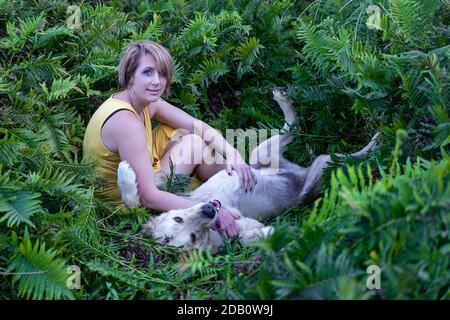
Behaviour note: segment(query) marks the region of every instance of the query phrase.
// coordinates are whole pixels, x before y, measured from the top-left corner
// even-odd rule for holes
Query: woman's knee
[[[176,159],[175,163],[190,165],[194,165],[201,164],[203,160],[203,149],[207,146],[204,140],[199,136],[195,134],[188,134],[181,137],[174,147],[171,153],[172,158]]]

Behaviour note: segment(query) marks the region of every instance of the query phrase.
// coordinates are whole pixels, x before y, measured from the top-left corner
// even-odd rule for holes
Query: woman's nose
[[[160,83],[160,78],[158,73],[156,72],[155,72],[151,80],[151,83],[154,85],[159,85]]]

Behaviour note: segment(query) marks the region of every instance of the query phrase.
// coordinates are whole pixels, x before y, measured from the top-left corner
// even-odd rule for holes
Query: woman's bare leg
[[[179,141],[168,145],[164,155],[160,160],[160,165],[163,172],[170,173],[170,158],[175,166],[175,173],[190,174],[193,172],[204,182],[221,170],[225,168],[225,162],[221,154],[213,152],[209,146],[198,135],[192,134],[183,136]]]

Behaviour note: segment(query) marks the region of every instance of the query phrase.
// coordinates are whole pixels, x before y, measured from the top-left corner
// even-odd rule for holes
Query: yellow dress
[[[86,129],[83,142],[83,161],[93,162],[97,174],[104,179],[96,190],[96,195],[119,203],[121,200],[117,185],[117,169],[120,162],[119,154],[112,152],[105,147],[101,140],[101,129],[106,120],[117,111],[122,110],[128,110],[132,112],[139,118],[139,116],[130,104],[124,101],[110,97],[97,109],[91,118]],[[143,110],[147,141],[147,145],[154,172],[160,171],[160,159],[175,129],[161,123],[152,132],[152,126],[150,116],[147,108]],[[202,182],[197,178],[195,178],[191,187],[197,186]]]

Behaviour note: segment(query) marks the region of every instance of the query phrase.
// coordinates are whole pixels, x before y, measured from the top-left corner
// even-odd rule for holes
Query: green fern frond
[[[403,95],[409,102],[412,108],[421,108],[426,101],[426,96],[421,92],[419,84],[420,84],[420,79],[411,74],[406,74],[400,73],[402,81],[402,88],[404,91]]]
[[[92,257],[104,256],[101,246],[99,237],[101,236],[96,232],[94,233],[84,229],[79,225],[75,224],[66,228],[61,231],[60,236],[67,246],[77,252],[77,254],[85,256]]]
[[[314,65],[318,69],[324,74],[330,72],[333,68],[333,67],[329,51],[330,44],[330,40],[328,36],[324,34],[324,31],[318,26],[300,20],[297,31],[297,36],[298,40],[305,43],[302,52],[306,59]]]
[[[217,265],[221,257],[213,257],[209,251],[198,250],[194,250],[187,255],[185,255],[179,265],[182,271],[189,269],[193,275],[194,274],[198,273],[202,276],[206,274],[208,275],[212,275],[216,274],[218,270]]]
[[[34,38],[32,44],[32,48],[35,49],[42,48],[46,46],[60,38],[73,34],[73,30],[69,28],[66,26],[53,26],[42,32],[38,32]]]
[[[259,40],[255,37],[251,37],[242,44],[237,48],[236,54],[236,58],[239,62],[237,73],[238,80],[245,74],[252,71],[254,63],[258,58],[260,54],[260,50],[266,48],[260,44]]]
[[[237,48],[236,56],[237,60],[239,60],[249,65],[253,64],[256,59],[257,59],[260,52],[260,50],[264,48],[265,47],[260,44],[260,40],[255,37],[251,37],[248,39],[242,44]]]
[[[37,15],[39,16],[32,17],[25,20],[18,19],[19,25],[16,27],[15,23],[7,22],[7,29],[8,37],[1,40],[0,43],[0,47],[10,49],[15,52],[21,49],[29,39],[31,34],[32,34],[46,21],[42,15]]]
[[[209,86],[208,79],[215,83],[217,82],[218,78],[228,73],[230,71],[229,70],[226,63],[217,58],[213,58],[211,59],[205,59],[201,65],[200,67],[202,73],[205,78],[203,83],[205,87]]]
[[[113,75],[117,74],[117,67],[112,65],[99,64],[95,63],[90,63],[86,66],[90,69],[91,76],[93,81],[97,81],[106,78],[110,77]]]
[[[185,73],[184,75],[185,70],[184,66],[175,59],[174,60],[174,73],[172,81],[174,83],[181,84],[182,82],[183,77],[184,79]]]
[[[103,276],[112,278],[117,279],[123,283],[138,289],[143,289],[148,281],[147,279],[142,279],[142,277],[133,272],[129,270],[125,270],[118,265],[117,264],[112,266],[108,264],[104,261],[99,259],[95,259],[90,261],[86,264],[89,269],[94,272],[98,273]]]
[[[41,205],[40,194],[32,192],[21,190],[16,187],[15,188],[6,186],[2,186],[0,189],[0,212],[4,214],[0,217],[0,222],[6,221],[7,226],[10,227],[17,226],[23,223],[27,224],[33,227],[36,227],[30,220],[33,215],[44,212],[44,211]]]
[[[357,70],[357,67],[353,61],[351,53],[352,45],[350,38],[350,32],[345,28],[341,27],[338,31],[338,36],[330,40],[330,45],[331,51],[335,57],[335,58],[340,69],[344,72],[346,72],[353,76]]]
[[[191,20],[187,26],[182,30],[181,34],[180,43],[183,49],[187,54],[191,58],[201,53],[205,56],[213,51],[217,44],[216,28],[214,24],[210,21],[206,15],[198,13],[193,20]]]
[[[67,266],[64,260],[57,257],[57,252],[52,249],[46,250],[44,241],[41,245],[37,239],[33,246],[28,233],[26,231],[23,240],[20,244],[16,244],[17,249],[6,272],[14,272],[13,283],[18,282],[19,296],[29,299],[33,299],[38,300],[43,298],[48,299],[60,299],[64,298],[73,299],[73,294],[67,287],[67,281],[68,277]]]
[[[141,40],[145,39],[155,41],[155,42],[159,42],[163,34],[162,19],[155,11],[153,14],[153,19],[150,23],[145,31],[138,35],[134,37],[134,40]]]
[[[53,57],[50,55],[47,56],[41,55],[39,57],[24,61],[18,64],[12,66],[10,69],[12,73],[16,73],[18,78],[22,78],[24,82],[30,86],[36,86],[42,82],[48,81],[48,79],[61,78],[67,76],[67,72],[61,67],[59,62],[63,59],[63,56],[57,56]]]
[[[238,12],[234,11],[229,11],[223,10],[218,15],[214,17],[216,21],[215,23],[217,27],[218,37],[224,37],[227,42],[238,37],[248,36],[251,30],[251,26],[243,24],[243,20],[241,16]]]
[[[9,86],[7,80],[3,77],[5,76],[0,76],[0,94],[3,93],[5,93],[9,91]]]
[[[430,112],[437,123],[437,125],[433,131],[435,137],[432,144],[424,148],[425,151],[430,150],[434,148],[438,148],[447,146],[450,142],[450,120],[448,112],[445,108],[438,104],[437,104],[429,108]]]
[[[64,99],[71,91],[75,90],[81,93],[83,93],[79,87],[77,87],[78,81],[76,80],[72,80],[70,76],[67,78],[53,79],[50,94],[44,82],[41,86],[43,90],[46,95],[46,100],[49,102],[60,99]]]
[[[47,115],[41,118],[40,126],[41,125],[39,134],[47,138],[47,146],[49,149],[49,151],[58,155],[59,155],[62,159],[69,149],[69,144],[67,138],[64,133],[57,125],[65,117],[60,114],[54,115]]]
[[[74,200],[79,206],[88,207],[90,204],[93,196],[91,192],[80,184],[73,183],[77,176],[60,169],[52,170],[48,168],[43,168],[42,170],[36,173],[31,173],[28,175],[27,182],[32,189],[32,190],[39,191],[53,197],[57,197],[65,202],[72,203]]]
[[[351,265],[351,259],[346,253],[336,254],[332,245],[326,245],[322,244],[318,250],[311,256],[312,260],[307,263],[297,259],[293,259],[284,253],[284,261],[290,272],[289,280],[274,279],[272,283],[279,291],[281,297],[295,299],[336,299],[337,288],[342,281],[347,281],[351,278],[356,276],[357,274],[353,269]]]
[[[4,139],[0,140],[0,164],[5,164],[8,166],[12,166],[18,162],[20,160],[19,155],[19,151],[23,146],[23,144],[19,142],[15,141],[8,141],[7,139]]]
[[[410,42],[415,42],[419,35],[423,30],[420,29],[422,25],[420,16],[421,12],[421,6],[417,1],[413,0],[389,0],[391,7],[391,11],[394,22],[405,39]]]
[[[24,128],[14,128],[9,130],[9,131],[14,139],[19,141],[27,145],[29,148],[34,149],[38,148],[39,144],[43,141],[45,141],[43,137],[32,131],[28,129]],[[25,125],[24,127],[26,127],[26,122]]]

